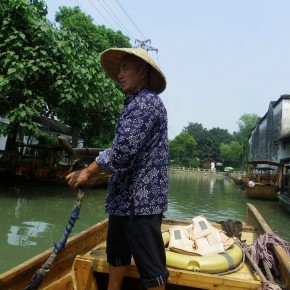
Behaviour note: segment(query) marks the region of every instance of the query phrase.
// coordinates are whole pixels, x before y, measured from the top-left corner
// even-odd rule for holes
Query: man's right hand
[[[86,183],[89,179],[87,168],[86,168],[82,170],[78,170],[67,175],[66,178],[67,181],[69,186],[75,189],[77,189],[82,185]]]

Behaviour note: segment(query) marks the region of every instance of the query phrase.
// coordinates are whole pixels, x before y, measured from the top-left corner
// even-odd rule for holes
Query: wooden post
[[[79,290],[98,290],[97,284],[94,278],[92,264],[92,262],[88,260],[82,258],[78,256],[77,258],[76,256],[73,266],[73,273],[74,289]]]

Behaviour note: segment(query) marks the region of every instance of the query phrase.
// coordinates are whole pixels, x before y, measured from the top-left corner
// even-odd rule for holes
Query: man
[[[112,147],[100,153],[95,162],[91,163],[88,167],[80,172],[68,174],[67,179],[69,186],[77,188],[102,171],[110,173],[105,209],[109,216],[109,222],[107,242],[107,260],[110,265],[108,290],[120,290],[126,267],[130,264],[132,255],[140,274],[141,280],[147,289],[163,290],[168,277],[165,253],[160,227],[163,212],[167,210],[168,184],[168,154],[167,115],[165,107],[157,94],[161,93],[166,87],[166,80],[164,75],[145,50],[138,48],[113,48],[103,52],[100,57],[101,65],[109,77],[120,85],[121,89],[127,96],[125,100],[124,107],[115,129],[115,135]]]

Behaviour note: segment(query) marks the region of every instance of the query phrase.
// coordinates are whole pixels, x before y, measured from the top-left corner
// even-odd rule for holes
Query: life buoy
[[[223,253],[216,254],[208,256],[192,255],[188,255],[175,252],[168,250],[166,252],[166,262],[167,266],[185,270],[212,274],[216,274],[230,271],[238,267],[242,263],[243,259],[243,251],[240,245],[234,244]],[[162,233],[164,243],[165,247],[168,243],[170,236],[168,232]]]

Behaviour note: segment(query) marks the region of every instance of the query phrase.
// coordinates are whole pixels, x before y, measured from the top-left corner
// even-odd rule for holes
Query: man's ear
[[[141,79],[144,79],[148,77],[149,75],[149,69],[148,65],[145,65],[141,67],[140,71]]]

